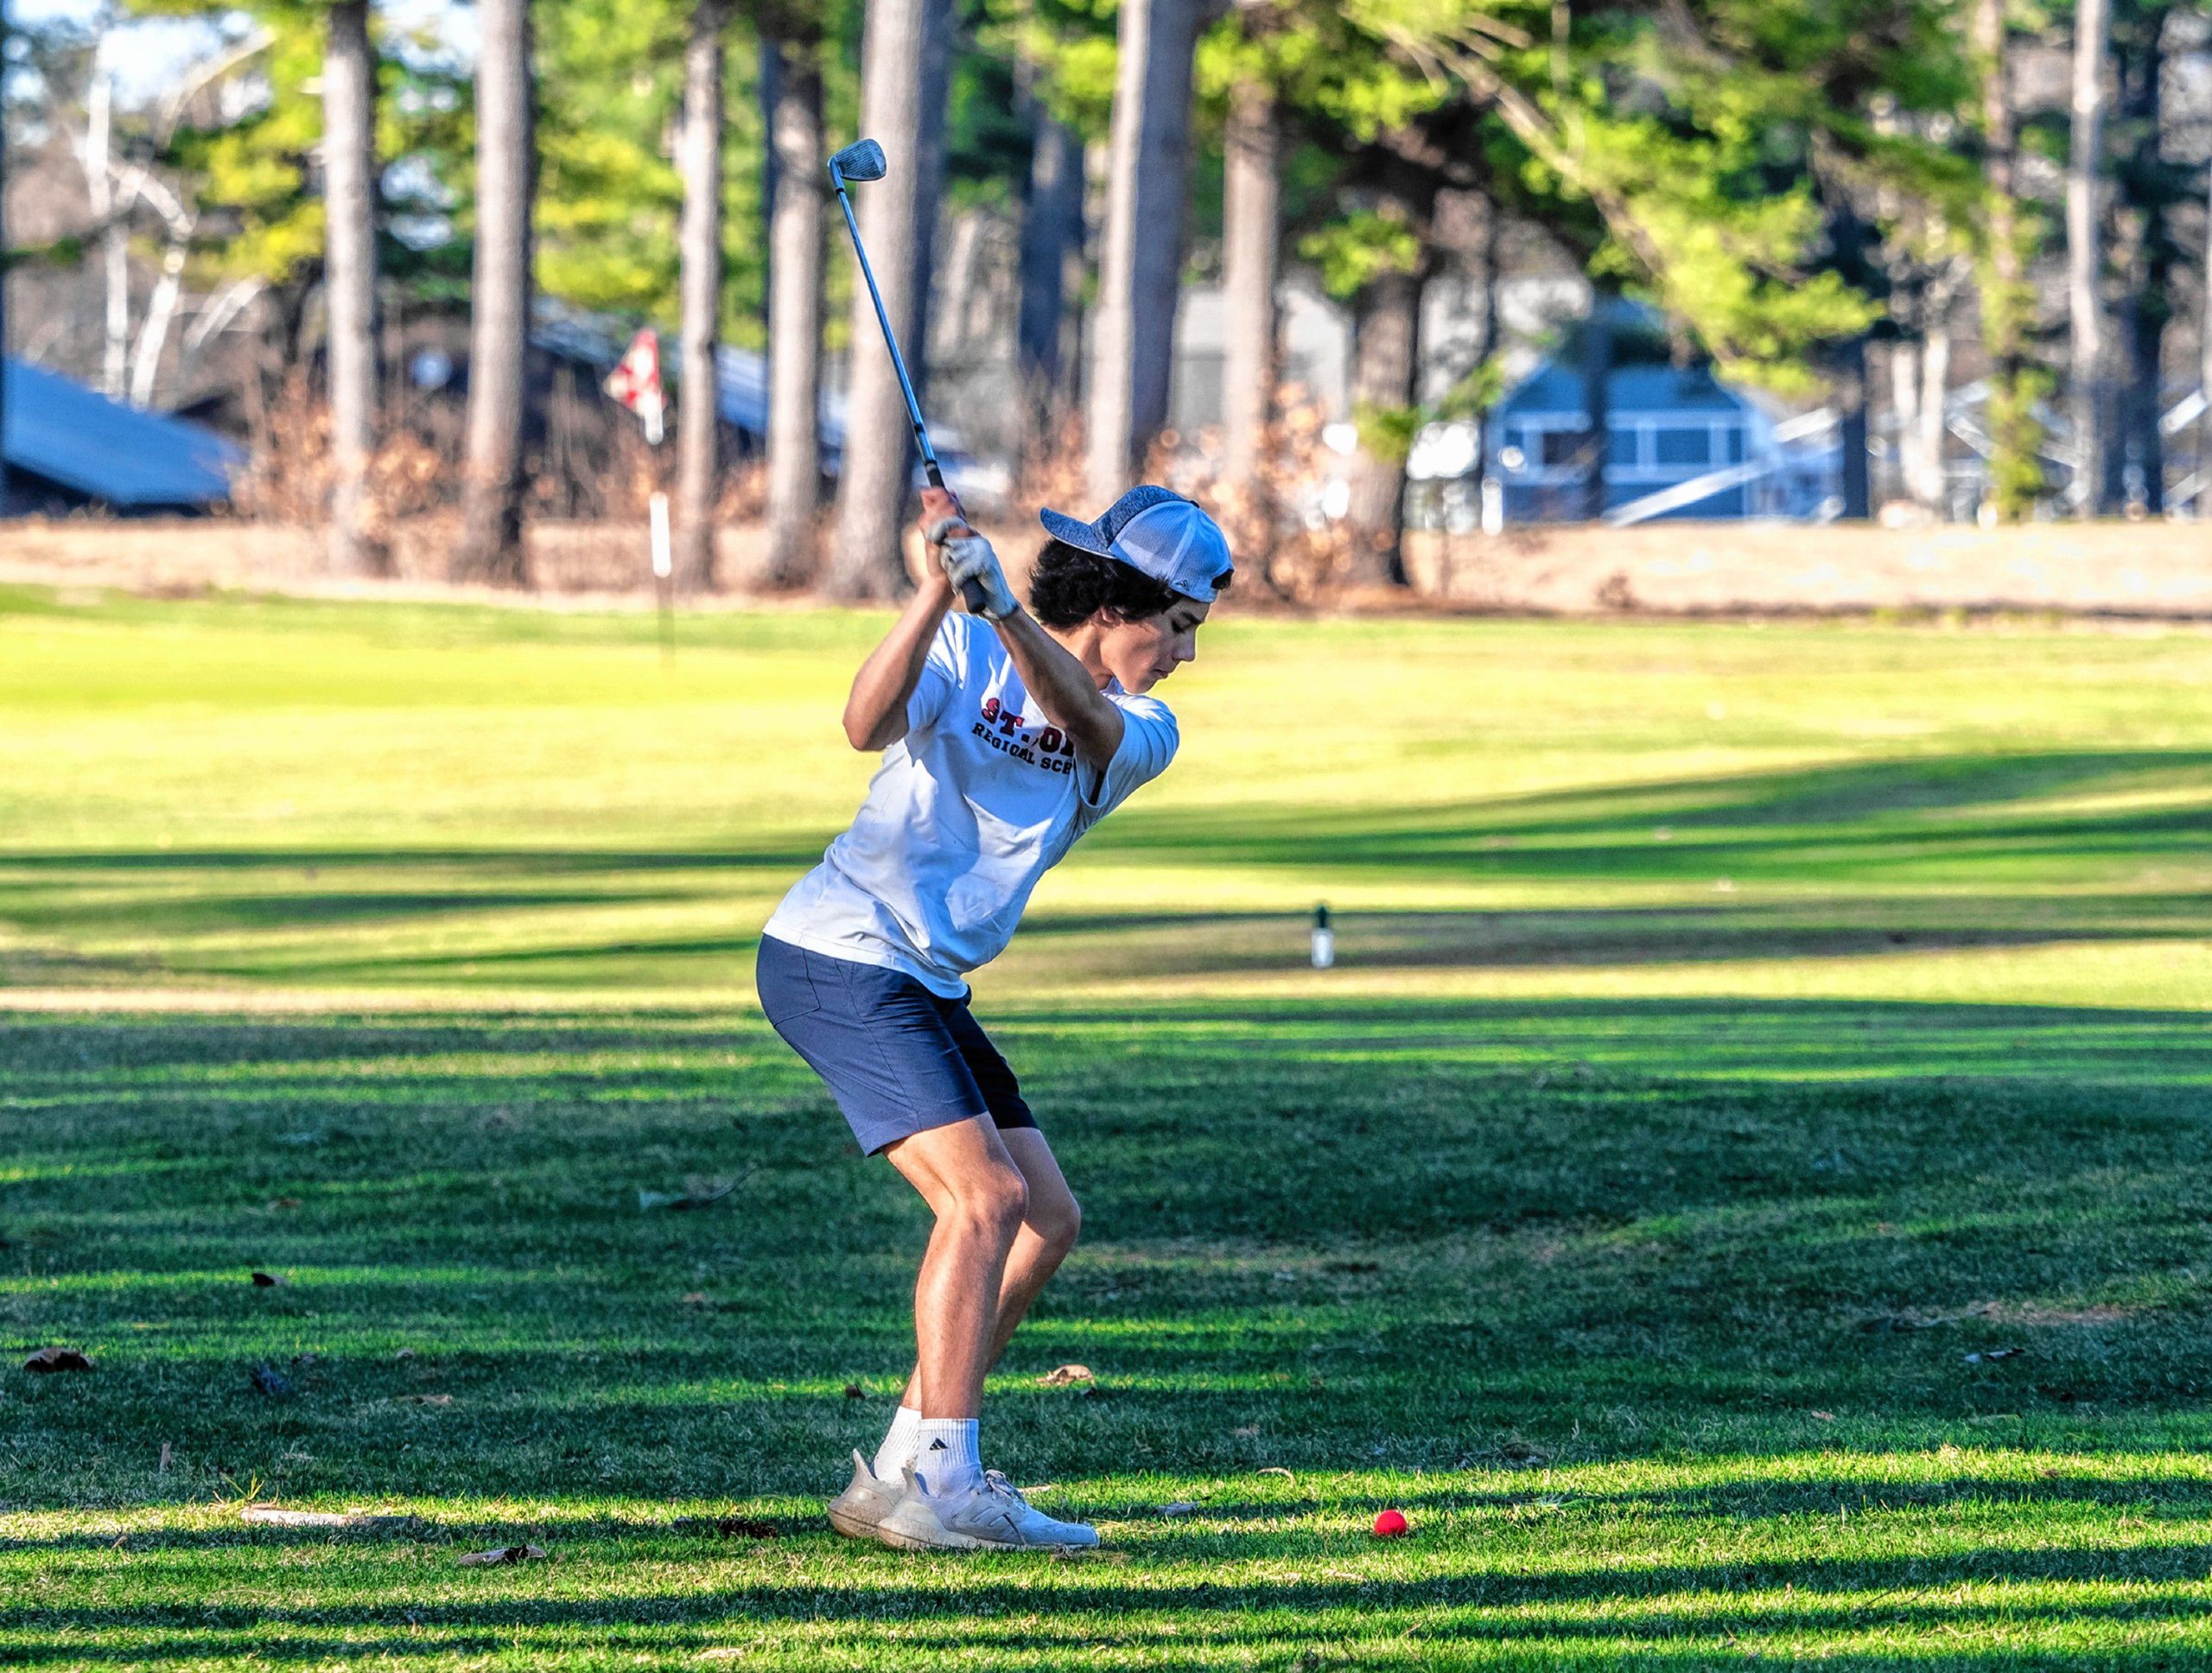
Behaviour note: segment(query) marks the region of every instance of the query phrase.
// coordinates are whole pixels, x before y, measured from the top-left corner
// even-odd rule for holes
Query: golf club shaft
[[[872,270],[842,175],[833,165],[830,172],[849,230],[911,420],[912,433],[931,485],[941,489],[945,486],[943,473],[930,442],[918,403]],[[971,613],[980,614],[986,601],[982,584],[971,580],[963,585],[963,595]]]

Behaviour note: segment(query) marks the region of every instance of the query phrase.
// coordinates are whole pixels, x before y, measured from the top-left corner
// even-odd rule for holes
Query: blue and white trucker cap
[[[1195,601],[1211,603],[1234,570],[1227,538],[1214,520],[1193,502],[1161,487],[1144,485],[1128,490],[1096,522],[1084,522],[1051,509],[1040,509],[1040,521],[1049,535],[1071,546],[1115,558]]]

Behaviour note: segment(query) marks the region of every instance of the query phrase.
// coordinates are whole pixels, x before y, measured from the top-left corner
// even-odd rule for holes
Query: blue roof
[[[1750,405],[1745,397],[1719,383],[1707,368],[1638,364],[1613,367],[1607,377],[1606,395],[1609,410],[1616,413],[1696,410],[1739,411]],[[1504,416],[1529,411],[1581,412],[1584,404],[1580,369],[1555,359],[1546,362],[1507,396],[1497,410]]]
[[[10,357],[4,362],[4,430],[0,443],[9,467],[122,510],[199,509],[229,498],[232,473],[245,461],[244,450],[219,435],[186,421],[123,405],[63,375]]]

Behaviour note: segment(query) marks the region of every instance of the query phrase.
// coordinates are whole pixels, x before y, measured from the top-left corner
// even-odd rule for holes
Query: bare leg
[[[925,1199],[937,1218],[916,1285],[915,1315],[918,1360],[908,1396],[925,1418],[969,1419],[979,1415],[983,1377],[992,1358],[999,1295],[1027,1206],[1027,1185],[996,1129],[985,1116],[914,1135],[889,1147],[884,1154]]]
[[[1004,1263],[985,1365],[986,1371],[999,1359],[1031,1304],[1072,1247],[1080,1228],[1080,1210],[1042,1133],[1034,1129],[1013,1129],[997,1134],[1027,1185],[1027,1209]],[[923,1371],[918,1363],[901,1400],[902,1404],[919,1409]]]

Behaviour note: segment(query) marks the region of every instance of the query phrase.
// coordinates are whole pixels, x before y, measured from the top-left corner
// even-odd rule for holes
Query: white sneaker
[[[853,1452],[854,1474],[849,1485],[827,1508],[828,1519],[837,1533],[855,1538],[877,1536],[878,1526],[904,1495],[903,1484],[876,1476],[868,1460],[856,1449]]]
[[[1096,1530],[1087,1524],[1059,1522],[1034,1509],[1001,1473],[989,1470],[975,1485],[942,1496],[930,1493],[911,1468],[905,1472],[906,1492],[896,1505],[874,1526],[874,1536],[887,1543],[906,1549],[1045,1549],[1094,1548],[1100,1543]]]

